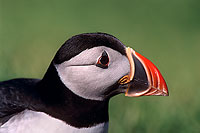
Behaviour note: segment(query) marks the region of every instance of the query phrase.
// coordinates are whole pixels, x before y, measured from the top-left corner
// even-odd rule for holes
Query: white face
[[[104,100],[105,97],[104,94],[106,91],[106,89],[114,84],[121,78],[125,75],[129,73],[130,69],[129,61],[128,61],[127,57],[123,55],[119,52],[110,48],[103,46],[98,46],[100,47],[96,47],[89,49],[87,49],[71,59],[60,64],[56,64],[55,66],[62,82],[74,93],[77,95],[86,99],[97,100]],[[108,54],[109,60],[108,68],[103,69],[103,68],[96,66],[96,64],[104,51]]]

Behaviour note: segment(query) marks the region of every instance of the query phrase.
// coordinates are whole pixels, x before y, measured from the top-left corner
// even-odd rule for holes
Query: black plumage
[[[123,55],[125,55],[126,54],[125,47],[118,39],[111,35],[103,33],[85,33],[87,34],[82,34],[74,36],[65,42],[58,51],[54,59],[54,63],[59,64],[70,59],[81,52],[87,49],[94,48],[92,47],[105,46],[111,48],[119,52]]]
[[[1,123],[3,124],[7,120],[14,114],[18,113],[26,109],[31,109],[32,107],[33,99],[38,99],[38,97],[34,88],[35,88],[36,84],[41,80],[35,79],[12,79],[14,80],[3,81],[5,82],[0,82],[0,122]]]
[[[89,33],[77,35],[66,41],[58,51],[55,56],[42,80],[36,79],[17,79],[1,82],[0,83],[0,122],[5,123],[11,117],[15,114],[27,109],[35,111],[39,111],[44,112],[54,117],[64,121],[68,124],[77,127],[88,127],[104,122],[108,122],[108,105],[109,97],[103,101],[99,101],[86,99],[76,95],[62,83],[55,68],[55,64],[59,64],[70,59],[78,54],[84,50],[94,47],[99,46],[106,46],[116,50],[125,56],[125,48],[123,44],[119,40],[112,36],[104,33]],[[111,85],[107,95],[111,92],[112,89],[119,85],[118,82],[112,86]]]

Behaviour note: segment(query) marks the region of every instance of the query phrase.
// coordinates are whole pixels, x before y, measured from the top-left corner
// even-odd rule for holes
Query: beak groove
[[[130,71],[129,75],[126,75],[126,79],[127,81],[123,83],[128,83],[128,87],[126,91],[125,95],[131,97],[145,96],[156,95],[163,96],[167,96],[169,95],[167,86],[165,81],[163,77],[157,67],[149,60],[140,54],[136,52],[131,48],[127,48],[126,51],[127,55],[130,65]]]

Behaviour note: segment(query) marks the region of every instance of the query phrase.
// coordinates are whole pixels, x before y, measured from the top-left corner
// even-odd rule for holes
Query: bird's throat
[[[51,64],[47,72],[44,77],[38,85],[37,89],[41,98],[41,102],[43,103],[44,107],[39,108],[38,111],[41,111],[46,113],[56,118],[60,119],[64,121],[68,124],[72,126],[80,128],[83,127],[90,127],[96,125],[100,123],[108,122],[108,106],[109,100],[101,101],[100,101],[85,99],[75,94],[62,83],[55,68],[53,64]]]

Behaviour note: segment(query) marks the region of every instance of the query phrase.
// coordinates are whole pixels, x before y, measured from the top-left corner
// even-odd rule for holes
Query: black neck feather
[[[68,124],[72,126],[80,128],[83,127],[89,127],[100,123],[107,122],[108,120],[108,104],[109,100],[103,101],[89,100],[78,96],[68,89],[62,82],[59,77],[55,67],[54,66],[52,62],[47,72],[44,77],[38,85],[37,89],[41,98],[41,100],[44,106],[39,108],[38,111],[42,111],[56,118],[60,119],[64,121]]]

